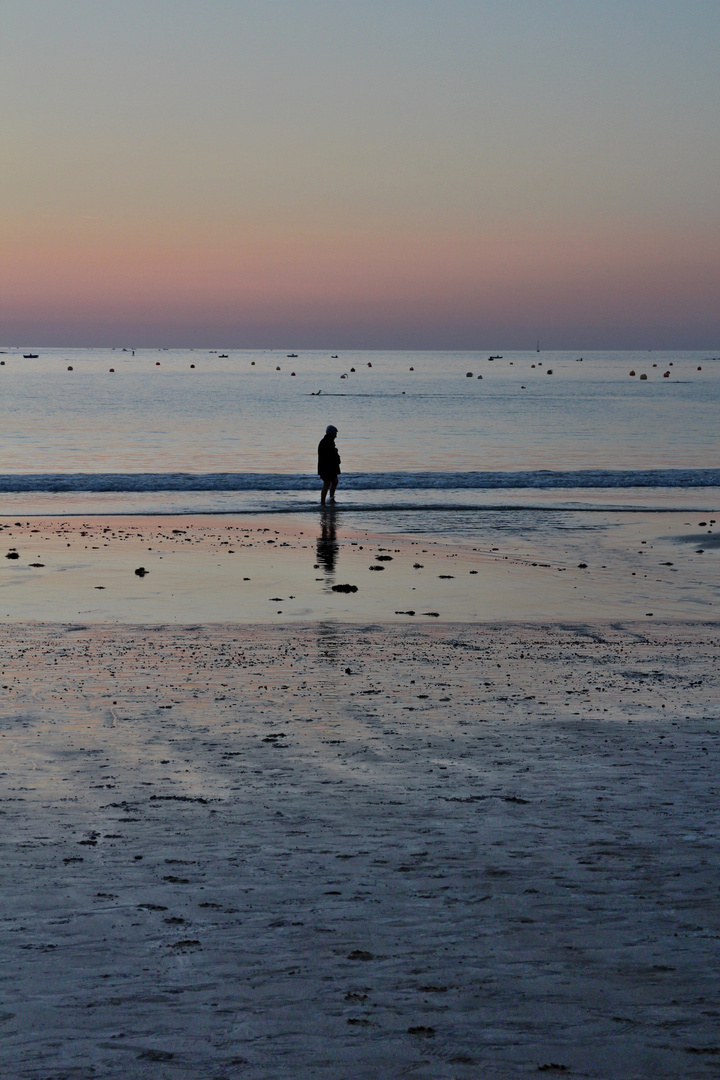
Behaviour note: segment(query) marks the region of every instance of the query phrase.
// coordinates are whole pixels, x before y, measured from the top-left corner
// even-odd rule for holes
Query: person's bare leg
[[[323,486],[321,494],[321,505],[325,505],[327,495],[331,485],[331,481],[324,479],[323,482]]]
[[[330,486],[329,496],[329,500],[331,503],[335,501],[335,492],[337,488],[338,480],[336,476],[332,482]]]

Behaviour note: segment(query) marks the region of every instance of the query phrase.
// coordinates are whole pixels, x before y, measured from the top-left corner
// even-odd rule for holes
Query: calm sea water
[[[711,352],[619,353],[517,352],[340,352],[298,351],[297,357],[270,351],[135,350],[7,349],[0,356],[1,431],[0,502],[8,513],[211,511],[299,511],[317,504],[316,446],[328,423],[336,424],[344,478],[339,494],[345,507],[373,514],[394,511],[451,516],[490,506],[715,506],[720,500],[718,417],[720,410],[720,358]]]

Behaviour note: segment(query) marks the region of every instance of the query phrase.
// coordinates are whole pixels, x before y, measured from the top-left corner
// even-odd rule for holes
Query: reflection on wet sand
[[[321,514],[321,532],[316,543],[317,560],[328,577],[332,577],[335,573],[338,548],[336,529],[336,518],[334,509],[325,509]]]
[[[336,529],[336,517],[334,508],[324,508],[321,512],[321,531],[316,543],[317,562],[322,566],[326,579],[324,586],[325,591],[331,590],[339,548]],[[318,663],[332,667],[337,664],[339,642],[337,626],[332,622],[320,621],[317,628]],[[333,696],[334,685],[325,689]]]

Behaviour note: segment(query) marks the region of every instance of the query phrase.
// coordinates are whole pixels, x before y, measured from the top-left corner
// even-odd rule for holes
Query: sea
[[[316,447],[328,424],[336,425],[343,470],[337,496],[337,511],[366,527],[469,535],[490,515],[520,515],[525,522],[564,511],[715,511],[720,503],[720,356],[708,351],[588,352],[548,351],[366,351],[103,348],[5,347],[0,350],[0,514],[53,516],[97,514],[316,513],[319,499]]]

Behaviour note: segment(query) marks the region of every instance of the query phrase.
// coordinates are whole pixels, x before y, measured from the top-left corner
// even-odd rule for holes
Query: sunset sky
[[[443,348],[526,348],[540,338],[546,348],[720,348],[720,4],[714,0],[170,0],[3,0],[0,4],[0,340],[3,344]]]

